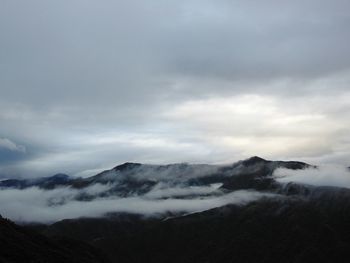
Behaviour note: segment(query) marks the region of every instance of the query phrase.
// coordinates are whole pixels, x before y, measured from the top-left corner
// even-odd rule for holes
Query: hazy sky
[[[254,155],[272,159],[296,159],[317,163],[324,162],[350,165],[350,1],[296,0],[292,1],[276,0],[259,1],[255,0],[166,0],[162,1],[130,0],[62,0],[58,1],[38,0],[1,0],[0,5],[0,173],[2,177],[50,175],[57,172],[84,175],[127,161],[150,163],[187,162],[204,163],[228,163]]]

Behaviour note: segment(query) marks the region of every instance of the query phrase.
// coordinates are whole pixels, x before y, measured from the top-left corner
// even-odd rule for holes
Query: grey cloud
[[[347,167],[332,165],[326,165],[316,168],[311,168],[303,170],[298,170],[278,169],[274,172],[274,176],[279,182],[284,183],[293,182],[297,183],[313,185],[318,186],[330,186],[350,188],[350,171]]]
[[[24,153],[26,152],[26,148],[22,145],[19,145],[10,140],[6,138],[0,138],[0,148],[5,149],[11,151]]]
[[[210,1],[205,1],[199,8],[193,7],[193,15],[189,19],[189,23],[183,22],[171,32],[177,37],[173,38],[168,34],[169,46],[173,45],[176,56],[171,57],[173,70],[189,76],[207,77],[212,76],[217,78],[259,81],[271,78],[306,78],[320,76],[341,70],[349,68],[347,53],[348,49],[347,45],[349,34],[346,29],[349,24],[349,19],[345,11],[350,5],[343,1],[332,2],[331,7],[327,1],[308,1],[314,4],[306,4],[301,1],[286,2],[276,1],[260,2],[226,1],[214,4]],[[206,15],[201,14],[204,5],[209,5],[209,10]],[[220,91],[220,86],[215,88]],[[314,9],[317,4],[318,9]]]
[[[1,24],[2,38],[2,85],[7,98],[26,103],[30,100],[36,107],[50,103],[61,105],[77,103],[87,103],[91,106],[99,106],[101,102],[115,103],[120,104],[118,108],[146,103],[173,94],[172,83],[176,83],[181,76],[232,79],[241,79],[259,81],[263,78],[301,78],[305,76],[320,76],[348,68],[349,54],[347,46],[349,18],[344,11],[350,6],[342,1],[336,1],[330,6],[327,1],[310,1],[320,7],[315,11],[314,6],[297,0],[290,3],[272,1],[262,4],[257,2],[251,3],[244,1],[223,2],[203,1],[167,1],[161,4],[154,4],[147,2],[106,1],[104,4],[87,1],[48,3],[44,1],[35,1],[19,4],[7,1],[4,5]],[[215,92],[220,93],[221,88],[217,86]],[[241,92],[241,88],[236,87],[237,92]],[[198,94],[205,91],[201,89]]]
[[[86,1],[6,1],[1,2],[0,15],[0,137],[10,138],[27,148],[26,155],[0,152],[3,158],[0,173],[24,174],[48,174],[52,172],[82,173],[86,170],[95,170],[126,161],[138,161],[155,163],[176,162],[218,162],[231,161],[258,154],[279,158],[288,157],[308,158],[313,155],[319,158],[342,152],[349,157],[349,145],[341,146],[341,142],[347,139],[346,128],[339,127],[340,122],[347,126],[349,114],[349,103],[341,100],[348,97],[350,57],[349,47],[349,2],[341,0],[331,1],[263,1],[182,1]],[[263,115],[260,123],[260,114],[245,115],[238,111],[232,119],[228,117],[216,127],[210,122],[198,124],[197,120],[169,117],[173,111],[193,102],[205,103],[208,98],[217,99],[213,107],[219,103],[221,98],[233,98],[251,94],[280,101],[275,107],[289,118],[292,107],[299,110],[298,116],[320,115],[325,117],[324,134],[302,123],[308,130],[298,129],[298,123],[276,127],[277,115]],[[284,137],[285,151],[277,151],[271,146],[272,136]],[[94,140],[98,141],[102,137],[114,137],[121,140],[111,143],[89,143]],[[269,138],[265,151],[252,146],[264,141]],[[317,148],[310,138],[325,141]],[[239,143],[229,144],[227,138],[241,139]],[[300,146],[290,149],[293,140]],[[252,140],[248,146],[244,140]],[[162,145],[154,142],[158,138]],[[261,112],[266,109],[260,104]]]
[[[214,184],[207,186],[185,186],[169,187],[169,185],[162,183],[158,183],[152,190],[144,195],[147,198],[154,198],[152,199],[159,198],[180,197],[182,196],[201,195],[215,194],[215,193],[219,194],[223,193],[219,190],[219,187],[223,184]]]
[[[12,164],[13,164],[19,161],[26,159],[28,156],[27,152],[26,147],[20,144],[16,143],[11,140],[7,138],[0,138],[0,178],[4,176],[8,176],[9,175],[2,174],[1,167],[1,165]]]
[[[202,159],[208,159],[212,152],[207,150],[200,142],[183,142],[172,137],[168,138],[158,138],[154,135],[136,134],[128,133],[126,134],[114,134],[107,136],[101,136],[93,134],[86,137],[81,135],[82,138],[75,142],[59,144],[54,142],[47,142],[47,148],[40,149],[40,152],[32,157],[15,164],[4,165],[0,167],[0,171],[5,174],[16,176],[20,174],[30,177],[46,176],[60,172],[71,174],[84,175],[86,169],[89,176],[98,173],[94,171],[101,171],[127,161],[150,163],[156,164],[178,162],[193,162],[198,163],[198,157],[202,155]],[[220,161],[220,157],[212,158],[211,162]],[[107,142],[99,142],[97,138],[103,138]],[[143,176],[152,176],[151,171]],[[205,171],[205,164],[202,170]],[[93,169],[93,173],[88,171]],[[207,170],[214,169],[209,167]]]
[[[46,191],[35,188],[28,188],[30,189],[20,190],[9,189],[0,191],[0,200],[1,214],[6,217],[18,222],[38,222],[49,223],[68,218],[89,217],[99,217],[112,212],[123,212],[141,214],[148,216],[156,216],[168,212],[182,212],[189,213],[202,211],[228,204],[233,204],[242,205],[258,199],[262,197],[270,197],[274,195],[250,191],[238,191],[228,194],[216,197],[210,197],[198,199],[154,199],[139,197],[120,198],[116,197],[94,199],[88,202],[72,200],[76,194],[75,190],[64,188],[51,191]],[[55,200],[59,193],[59,201]]]

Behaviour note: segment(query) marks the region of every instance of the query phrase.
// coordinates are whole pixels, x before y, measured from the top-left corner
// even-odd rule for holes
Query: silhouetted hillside
[[[191,215],[164,220],[154,219],[146,219],[135,216],[121,215],[109,218],[65,220],[54,224],[42,231],[49,236],[58,234],[85,240],[104,251],[110,258],[112,262],[238,262],[350,262],[350,198],[344,198],[344,192],[337,197],[328,193],[324,193],[318,198],[305,199],[297,197],[286,199],[266,199],[254,202],[244,206],[238,206],[230,205]]]
[[[96,263],[100,263],[107,262],[102,255],[97,249],[86,243],[75,239],[65,237],[57,238],[53,237],[49,238],[24,227],[19,226],[8,220],[3,218],[0,215],[0,262],[8,263],[39,262],[56,263],[68,262],[81,263],[79,262]]]

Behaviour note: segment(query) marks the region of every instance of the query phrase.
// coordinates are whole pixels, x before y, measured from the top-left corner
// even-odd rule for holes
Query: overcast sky
[[[272,159],[295,159],[318,163],[336,163],[350,165],[350,1],[296,0],[292,1],[276,0],[166,0],[162,1],[130,0],[62,0],[58,1],[38,0],[1,0],[0,5],[0,173],[2,177],[50,175],[59,172],[85,176],[126,161],[149,163],[191,162],[196,163],[229,163],[254,155]]]

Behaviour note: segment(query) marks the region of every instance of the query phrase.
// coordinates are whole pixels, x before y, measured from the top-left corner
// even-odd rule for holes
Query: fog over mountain
[[[296,171],[291,171],[287,169],[283,168],[278,169],[273,173],[277,181],[284,183],[293,182],[303,184],[307,184],[317,186],[332,186],[337,187],[350,188],[350,169],[347,167],[329,165],[319,167]]]
[[[36,222],[51,223],[68,218],[95,217],[105,217],[117,213],[126,213],[142,215],[146,217],[165,218],[169,216],[178,216],[207,210],[231,204],[244,205],[262,198],[280,199],[284,200],[289,194],[290,189],[299,185],[296,193],[302,195],[306,192],[302,188],[311,190],[320,186],[341,188],[350,188],[350,170],[331,167],[318,167],[299,162],[268,161],[258,157],[254,157],[229,165],[193,165],[184,163],[165,165],[151,165],[136,163],[126,163],[88,178],[71,177],[62,174],[36,179],[10,179],[0,181],[0,206],[1,214],[17,222],[24,223]]]
[[[145,215],[146,217],[151,216],[163,215],[167,213],[190,213],[203,211],[229,204],[245,204],[265,196],[269,196],[269,194],[260,193],[252,191],[237,191],[233,193],[217,196],[212,196],[204,198],[176,199],[169,198],[163,199],[155,199],[148,197],[126,197],[122,198],[118,197],[99,198],[91,201],[77,201],[74,199],[75,193],[66,189],[58,194],[57,191],[45,191],[31,188],[26,190],[6,190],[1,192],[1,213],[12,220],[22,223],[30,223],[35,222],[50,223],[69,218],[92,217],[102,217],[108,213],[128,213]],[[65,201],[60,204],[55,203],[55,198]]]
[[[43,259],[47,262],[58,262],[63,258],[68,262],[204,262],[231,262],[233,258],[243,262],[307,262],[316,258],[318,262],[343,262],[350,258],[350,209],[350,169],[337,166],[317,166],[297,161],[272,161],[255,156],[232,164],[216,165],[182,163],[163,165],[145,164],[128,162],[89,177],[80,177],[57,174],[49,177],[22,179],[6,179],[0,181],[0,214],[7,219],[0,218],[0,243],[5,252],[0,252],[0,260],[7,262],[22,262],[29,259]],[[15,221],[16,225],[8,219]]]

